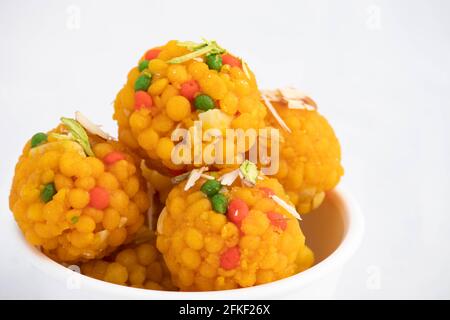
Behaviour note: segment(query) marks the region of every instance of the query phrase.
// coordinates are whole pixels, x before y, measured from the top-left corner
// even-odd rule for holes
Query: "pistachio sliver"
[[[66,118],[62,117],[64,118],[61,118],[61,122],[65,125],[75,141],[79,143],[83,148],[85,152],[88,156],[94,156],[94,154],[92,150],[90,145],[88,136],[85,130],[78,121],[74,120],[75,119]]]
[[[240,165],[239,169],[245,181],[250,183],[251,184],[255,186],[258,175],[258,171],[257,166],[253,163],[247,160],[246,160]]]
[[[101,129],[101,127],[95,124],[80,112],[78,110],[75,114],[75,118],[86,130],[92,134],[96,135],[106,140],[112,139],[112,137],[107,133]]]
[[[188,49],[192,51],[192,52],[182,56],[174,58],[168,61],[168,63],[173,64],[182,63],[199,57],[205,54],[220,54],[225,52],[226,50],[219,46],[216,41],[210,41],[203,38],[204,42],[199,44],[190,41],[184,42],[178,42],[177,44]]]
[[[179,46],[187,48],[189,50],[194,51],[198,50],[203,47],[207,46],[208,44],[204,42],[205,43],[198,43],[191,41],[178,41],[177,44]]]
[[[173,64],[182,63],[203,55],[211,51],[212,47],[211,45],[206,45],[208,46],[202,47],[202,48],[182,56],[174,58],[166,62]]]

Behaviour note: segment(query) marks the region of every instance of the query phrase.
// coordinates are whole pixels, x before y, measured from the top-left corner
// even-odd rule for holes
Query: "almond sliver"
[[[297,219],[300,220],[302,220],[299,214],[296,210],[294,206],[290,205],[285,201],[276,195],[274,195],[270,197],[273,200],[280,206],[283,208]]]
[[[190,188],[194,186],[197,181],[202,177],[203,172],[207,171],[208,169],[208,167],[202,167],[199,169],[193,169],[190,174],[188,179],[185,185],[184,190],[185,191],[189,190]]]
[[[291,130],[284,121],[278,113],[275,108],[271,103],[268,98],[264,95],[262,95],[262,99],[263,99],[267,107],[281,127],[289,133],[291,133]]]
[[[237,178],[239,175],[240,171],[241,170],[237,169],[235,170],[234,170],[225,174],[218,179],[224,187],[225,186],[231,186]]]
[[[96,135],[106,140],[109,140],[113,138],[107,133],[100,128],[100,126],[96,125],[92,122],[85,116],[80,112],[78,110],[75,114],[75,118],[86,130],[92,134]]]

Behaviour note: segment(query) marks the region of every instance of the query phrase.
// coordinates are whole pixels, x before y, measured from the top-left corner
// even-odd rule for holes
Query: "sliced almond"
[[[301,110],[313,111],[317,110],[315,108],[307,104],[302,101],[294,100],[290,100],[287,102],[289,110],[290,109]]]
[[[308,96],[305,96],[304,100],[307,105],[312,106],[316,111],[318,107],[316,103],[313,99]]]
[[[104,131],[97,125],[92,122],[85,116],[80,112],[78,110],[75,114],[75,118],[86,130],[92,134],[96,135],[106,140],[109,140],[113,138],[109,135],[109,134]]]
[[[281,94],[280,94],[278,89],[274,90],[262,90],[260,91],[262,95],[266,96],[270,101],[279,102],[283,101],[282,100]]]
[[[305,110],[312,111],[317,110],[317,105],[314,100],[307,95],[303,92],[293,87],[286,87],[282,88],[273,90],[261,90],[261,93],[268,98],[269,101],[278,102],[283,102],[287,104],[288,108],[293,109]]]
[[[200,179],[203,173],[204,172],[208,170],[208,167],[202,167],[198,169],[194,169],[190,172],[189,177],[185,185],[184,190],[185,191],[189,190],[190,188],[194,186],[196,182]]]
[[[281,127],[289,133],[291,133],[291,130],[284,121],[278,113],[275,108],[271,103],[268,98],[264,95],[262,95],[262,99],[263,99],[267,107],[274,117],[276,121],[280,124]]]
[[[302,100],[307,96],[303,92],[293,87],[285,87],[278,89],[278,90],[282,97],[285,101],[292,100]]]
[[[308,96],[303,92],[295,88],[291,87],[279,88],[279,93],[281,94],[282,100],[286,102],[289,108],[294,109],[303,109],[307,110],[312,111],[317,109],[317,104]]]
[[[299,214],[296,210],[295,207],[289,204],[285,201],[276,195],[274,195],[270,197],[273,200],[280,206],[283,208],[297,219],[300,220],[302,220]]]
[[[240,174],[240,170],[238,169],[237,169],[223,175],[218,179],[224,187],[225,186],[230,186],[233,184]]]

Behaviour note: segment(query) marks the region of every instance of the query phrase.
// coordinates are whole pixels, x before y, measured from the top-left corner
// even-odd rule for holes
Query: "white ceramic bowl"
[[[208,292],[172,292],[131,288],[112,284],[84,276],[74,272],[62,266],[48,258],[35,248],[29,245],[25,241],[19,232],[21,251],[29,254],[23,259],[30,259],[31,264],[47,275],[49,280],[53,279],[58,282],[61,288],[77,292],[76,297],[87,299],[227,299],[321,299],[332,298],[343,268],[360,244],[364,229],[364,221],[359,208],[354,199],[346,192],[339,188],[328,194],[322,206],[312,214],[304,215],[301,224],[302,229],[306,236],[307,243],[316,254],[316,264],[311,268],[303,272],[284,279],[270,283],[249,288]]]

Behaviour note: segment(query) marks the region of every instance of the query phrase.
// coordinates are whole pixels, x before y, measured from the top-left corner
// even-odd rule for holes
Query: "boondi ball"
[[[76,120],[66,119],[64,123],[51,132],[37,134],[26,144],[16,166],[9,201],[10,207],[19,226],[30,244],[40,247],[45,254],[59,262],[72,262],[100,258],[106,255],[123,244],[130,242],[144,223],[149,204],[145,182],[141,175],[136,158],[120,143],[88,134]]]
[[[186,191],[185,189],[186,182],[179,184],[169,193],[165,208],[158,221],[157,247],[162,254],[176,286],[185,291],[198,291],[221,290],[253,286],[270,282],[290,276],[311,266],[314,260],[312,252],[305,246],[305,238],[296,219],[287,210],[272,199],[274,194],[288,203],[289,199],[280,183],[276,179],[266,178],[257,181],[256,185],[251,187],[237,181],[230,187],[223,186],[216,179],[210,180],[202,178]]]
[[[291,133],[286,132],[270,113],[267,122],[272,126],[279,129],[282,139],[280,140],[279,169],[275,176],[285,189],[290,199],[295,205],[298,211],[303,214],[307,213],[316,208],[323,202],[326,192],[334,188],[339,182],[344,170],[341,164],[341,151],[339,142],[330,124],[317,110],[291,109],[283,102],[272,102],[272,104],[291,131]]]
[[[143,243],[126,246],[118,251],[111,257],[89,261],[81,264],[81,273],[87,276],[112,283],[126,286],[156,290],[174,290],[178,289],[172,283],[170,274],[161,255],[155,247],[155,239],[154,238]]]
[[[261,100],[254,75],[242,60],[226,51],[214,42],[207,41],[199,44],[172,40],[160,47],[154,48],[146,52],[128,74],[127,82],[117,95],[114,105],[114,116],[119,128],[119,140],[138,153],[154,168],[165,174],[176,175],[193,167],[194,148],[191,148],[191,161],[183,161],[189,152],[173,153],[177,141],[172,141],[171,135],[176,128],[191,129],[196,121],[201,121],[204,130],[212,128],[221,130],[224,135],[227,128],[238,129],[261,128],[265,126],[266,109]],[[213,154],[208,158],[202,157],[196,166],[202,166],[207,161],[219,162],[211,159],[224,157],[220,154]],[[248,141],[245,145],[235,147],[234,155],[247,150],[255,141]],[[204,141],[201,148],[205,149],[211,142]]]

